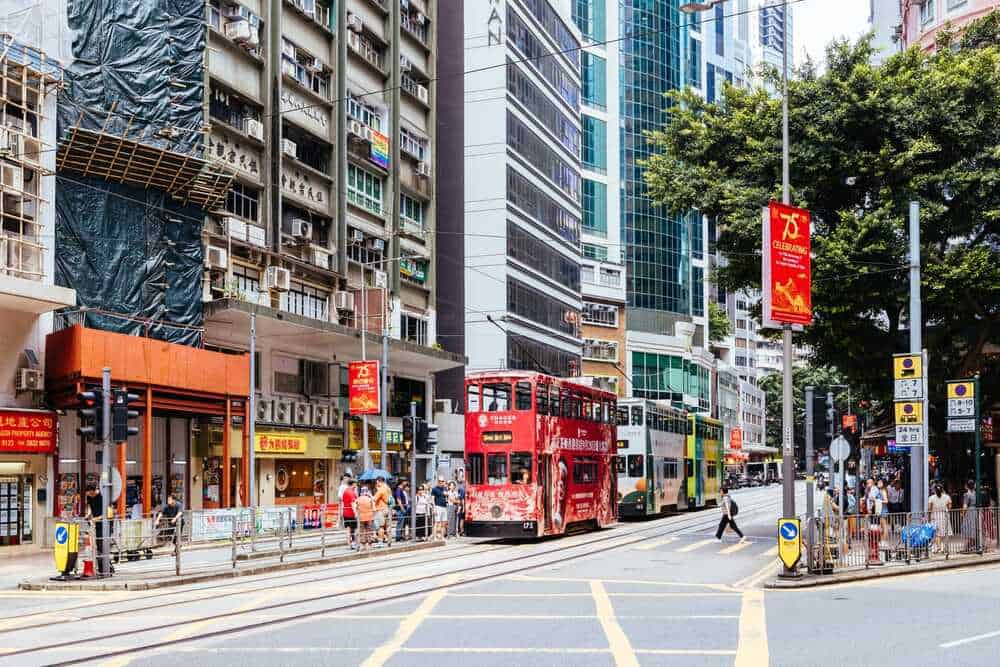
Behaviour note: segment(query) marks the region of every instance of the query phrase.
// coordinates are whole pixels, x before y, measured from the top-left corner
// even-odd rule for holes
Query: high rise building
[[[874,64],[879,64],[900,49],[902,28],[901,5],[900,0],[869,0],[870,5],[868,23],[868,30],[874,34],[872,44],[877,52],[873,59]]]
[[[920,2],[908,0],[899,0],[899,26],[898,33],[901,44],[905,47],[916,45],[925,50],[931,50],[935,48],[938,33],[945,28],[959,33],[967,24],[1000,8],[1000,0],[924,0]]]
[[[750,22],[754,34],[751,41],[753,56],[754,68],[759,74],[762,67],[777,69],[780,74],[783,61],[783,51],[787,38],[788,69],[794,68],[795,54],[794,7],[786,4],[781,0],[754,0],[755,17]],[[767,88],[773,91],[774,87],[768,82]]]
[[[570,0],[492,0],[464,4],[465,68],[472,73],[465,77],[465,264],[440,280],[465,282],[465,348],[470,370],[505,368],[537,370],[560,376],[578,376],[581,372],[581,151],[585,149],[592,170],[607,159],[602,134],[591,120],[585,147],[580,112],[580,33],[571,19]],[[462,39],[457,34],[444,39]]]

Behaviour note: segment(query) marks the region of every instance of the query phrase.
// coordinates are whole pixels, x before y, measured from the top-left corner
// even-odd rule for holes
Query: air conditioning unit
[[[366,125],[362,125],[362,136],[366,141],[371,142],[373,141],[373,137],[374,129]]]
[[[282,150],[284,154],[297,159],[297,146],[293,141],[286,139],[282,139]]]
[[[363,32],[364,25],[362,18],[352,13],[348,13],[347,22],[347,29],[352,32],[359,34]]]
[[[313,230],[312,223],[301,219],[293,219],[291,225],[291,234],[294,238],[299,239],[307,240],[311,239]]]
[[[267,267],[265,276],[267,289],[281,292],[288,291],[290,287],[290,271],[285,268],[274,266]]]
[[[274,409],[274,401],[271,399],[257,398],[255,404],[256,421],[258,422],[269,423],[273,421]]]
[[[222,219],[222,225],[225,232],[228,236],[234,239],[245,240],[247,237],[247,226],[241,219],[229,216]]]
[[[425,104],[429,104],[429,91],[427,87],[418,83],[416,86],[416,91],[418,99]]]
[[[311,426],[313,419],[313,406],[311,403],[303,402],[296,402],[294,410],[294,425]]]
[[[410,60],[405,56],[399,56],[400,72],[409,72],[412,68],[412,64]]]
[[[227,269],[228,265],[228,257],[227,252],[225,249],[209,246],[206,253],[206,264],[210,269],[223,270]]]
[[[350,120],[348,124],[348,130],[350,133],[360,137],[364,137],[364,125],[360,121],[354,120]]]
[[[337,291],[334,295],[334,305],[336,310],[341,311],[340,310],[354,312],[354,294],[346,291]]]
[[[228,22],[225,27],[225,36],[238,43],[250,40],[252,31],[249,22],[245,20],[238,20]]]
[[[18,370],[15,381],[15,388],[17,392],[34,391],[44,391],[44,373],[39,369],[23,368]]]
[[[331,416],[331,406],[327,403],[316,403],[312,405],[312,426],[325,428],[331,426],[330,418]]]
[[[325,249],[319,246],[314,245],[310,245],[309,254],[309,261],[313,264],[321,268],[328,269],[330,268],[330,253]]]
[[[23,190],[23,170],[20,166],[3,163],[5,164],[0,164],[0,181],[5,187],[19,191]]]
[[[377,270],[373,270],[373,287],[380,289],[386,289],[388,286],[388,275],[385,271]]]
[[[273,422],[276,424],[291,425],[293,420],[293,415],[295,407],[295,403],[289,399],[276,398],[273,402]]]
[[[247,225],[246,228],[247,232],[246,237],[247,242],[260,247],[264,247],[266,244],[266,231],[264,228],[253,225]]]
[[[364,234],[361,230],[355,229],[350,229],[348,237],[349,242],[354,243],[359,243],[363,242],[365,238]]]
[[[260,121],[253,119],[246,119],[246,133],[252,138],[263,141],[264,133],[264,126]]]
[[[384,252],[385,248],[385,240],[377,237],[373,237],[368,239],[366,243],[368,249],[378,252]]]
[[[416,174],[417,176],[426,178],[431,176],[431,166],[429,162],[425,161],[419,161],[416,166]]]
[[[259,31],[259,27],[252,24],[249,38],[239,43],[246,49],[250,50],[254,49],[260,45]]]

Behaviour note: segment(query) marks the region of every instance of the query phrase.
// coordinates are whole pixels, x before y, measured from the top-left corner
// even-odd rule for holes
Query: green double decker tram
[[[687,506],[691,509],[717,505],[719,500],[724,466],[723,439],[723,427],[720,421],[701,414],[689,414],[685,459],[685,469]]]

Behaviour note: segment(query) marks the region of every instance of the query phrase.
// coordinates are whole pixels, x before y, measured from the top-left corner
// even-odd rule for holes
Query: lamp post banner
[[[784,324],[810,325],[812,320],[811,301],[811,268],[810,253],[811,249],[810,230],[811,216],[809,211],[775,202],[771,202],[763,211],[762,258],[763,316],[765,326],[779,326]]]
[[[349,404],[350,415],[379,414],[380,408],[379,362],[375,360],[369,361],[353,361],[349,363],[348,374]]]

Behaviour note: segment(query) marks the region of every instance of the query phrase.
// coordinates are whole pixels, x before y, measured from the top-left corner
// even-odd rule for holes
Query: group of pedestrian
[[[420,484],[412,496],[409,482],[401,479],[393,488],[386,479],[379,479],[374,482],[359,482],[349,473],[344,473],[338,493],[343,522],[348,535],[348,544],[351,549],[368,551],[372,546],[388,547],[394,541],[440,539],[464,534],[464,514],[465,492],[464,484],[446,483],[443,477],[439,477],[436,485]],[[411,516],[415,521],[415,534],[411,534]]]

